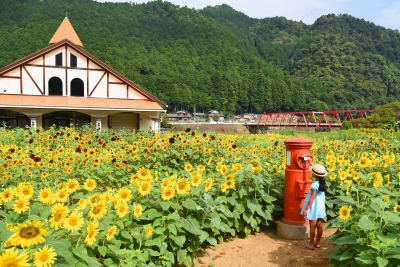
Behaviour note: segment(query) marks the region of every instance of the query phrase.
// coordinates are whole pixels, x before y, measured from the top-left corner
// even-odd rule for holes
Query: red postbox
[[[284,141],[286,148],[286,164],[284,186],[284,212],[282,220],[283,223],[291,225],[304,225],[308,224],[308,220],[304,218],[304,216],[300,214],[301,209],[307,194],[309,192],[312,182],[310,178],[310,168],[313,163],[313,156],[310,150],[313,143],[312,141],[304,138],[292,138]]]

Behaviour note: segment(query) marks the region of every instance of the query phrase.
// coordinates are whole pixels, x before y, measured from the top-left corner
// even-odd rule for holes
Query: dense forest
[[[86,50],[137,84],[167,103],[169,111],[181,109],[200,112],[216,109],[229,116],[233,114],[288,111],[368,108],[400,100],[400,33],[396,30],[387,29],[346,14],[321,16],[311,25],[289,20],[283,17],[257,19],[251,18],[225,4],[198,10],[182,7],[160,0],[139,4],[133,2],[119,3],[101,3],[91,0],[1,0],[0,5],[0,68],[45,47],[62,21],[66,13]]]

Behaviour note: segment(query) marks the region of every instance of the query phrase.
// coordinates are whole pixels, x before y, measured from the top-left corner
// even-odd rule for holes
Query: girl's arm
[[[306,216],[307,216],[308,212],[309,209],[311,205],[312,205],[315,198],[317,192],[316,190],[312,190],[311,193],[311,195],[308,203],[304,211],[303,210],[303,215]]]

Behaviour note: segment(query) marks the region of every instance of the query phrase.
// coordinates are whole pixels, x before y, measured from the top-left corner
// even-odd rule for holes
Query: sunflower
[[[95,189],[97,185],[97,183],[95,179],[87,179],[84,184],[84,188],[88,191],[91,191]]]
[[[33,195],[34,193],[34,189],[33,185],[28,182],[23,182],[25,183],[20,183],[17,188],[17,197],[22,198],[30,199]]]
[[[84,223],[84,221],[83,216],[81,212],[73,211],[64,221],[62,226],[70,232],[73,232],[78,231],[83,227]]]
[[[120,201],[115,207],[116,213],[119,218],[121,218],[125,217],[128,212],[129,209],[128,204],[129,203],[125,202]]]
[[[339,211],[339,218],[343,220],[345,220],[349,219],[350,215],[350,211],[349,207],[345,206],[342,206]]]
[[[185,179],[181,179],[183,178],[179,179],[176,185],[177,192],[179,195],[183,194],[187,194],[190,190],[190,186],[189,182]]]
[[[136,218],[138,218],[142,215],[143,209],[141,205],[139,204],[135,204],[137,205],[134,205],[133,209],[133,213]]]
[[[174,197],[175,193],[174,189],[170,187],[164,187],[163,190],[162,195],[162,199],[165,201],[167,201]]]
[[[128,202],[131,198],[132,197],[131,195],[131,191],[129,189],[125,188],[122,188],[118,190],[117,195],[118,200],[120,200],[124,202]]]
[[[102,218],[107,212],[106,202],[104,201],[100,201],[100,202],[93,204],[92,204],[88,213],[89,217],[94,220],[98,220]]]
[[[67,202],[67,201],[69,197],[69,195],[65,189],[60,189],[55,193],[55,197],[57,202],[61,202],[63,203]]]
[[[184,167],[185,171],[190,172],[194,169],[193,168],[191,164],[189,163],[187,163]]]
[[[138,185],[138,191],[141,196],[146,196],[150,194],[152,187],[152,186],[149,181],[144,181]]]
[[[201,172],[195,171],[190,174],[192,181],[192,183],[191,183],[193,187],[197,187],[201,184],[202,174],[200,173]]]
[[[0,259],[0,266],[9,267],[14,267],[12,266],[21,267],[26,267],[31,265],[28,262],[29,258],[28,254],[24,251],[20,254],[18,256],[18,249],[12,248],[8,249],[7,249],[1,254]]]
[[[161,188],[163,189],[167,187],[170,187],[174,185],[173,180],[169,178],[164,178],[161,183]]]
[[[118,226],[114,225],[112,226],[111,226],[108,230],[106,234],[106,238],[108,242],[109,241],[114,237],[116,233],[117,227]]]
[[[99,232],[99,228],[98,230],[99,225],[98,221],[91,221],[88,226],[87,229],[87,233],[86,237],[84,241],[88,246],[92,246],[96,240],[96,237]]]
[[[17,199],[13,205],[12,205],[14,212],[20,214],[27,211],[29,207],[29,200],[24,198],[19,198],[21,199]]]
[[[41,173],[41,177],[44,179],[46,179],[48,177],[48,173],[46,171],[42,171]]]
[[[34,266],[37,267],[51,267],[55,262],[57,254],[56,253],[54,249],[55,248],[49,248],[48,245],[45,245],[41,250],[39,247],[38,251],[33,254],[34,258]]]
[[[141,169],[140,167],[136,173],[137,178],[144,181],[151,181],[152,179],[151,173],[147,168],[143,167],[141,167]]]
[[[54,205],[51,210],[52,212],[52,216],[50,219],[50,227],[56,229],[56,230],[61,227],[62,227],[64,219],[68,216],[69,210],[69,208],[63,204],[62,203],[58,203]]]
[[[150,225],[146,227],[145,230],[145,235],[148,237],[152,235],[153,233],[153,227]]]
[[[226,182],[224,184],[223,182],[220,186],[220,190],[223,192],[227,192],[225,191],[229,188]]]
[[[213,178],[208,178],[205,182],[204,186],[205,192],[208,192],[211,188],[213,184]]]
[[[379,172],[372,172],[371,175],[372,175],[374,179],[373,180],[373,187],[378,188],[383,185],[383,181],[382,174]]]
[[[358,164],[361,168],[365,168],[371,166],[371,162],[369,158],[365,157],[361,157],[358,163]]]
[[[203,165],[199,165],[198,164],[197,169],[200,173],[203,173],[205,170],[205,166]]]
[[[55,202],[55,198],[53,193],[50,188],[46,188],[48,187],[44,188],[39,192],[38,198],[40,202],[46,205],[50,205],[54,203]]]
[[[5,203],[9,202],[9,201],[13,200],[15,193],[14,194],[14,189],[12,189],[6,188],[0,195],[0,200]]]
[[[80,185],[78,181],[75,179],[70,179],[67,181],[66,188],[67,192],[70,194],[74,193],[75,192],[79,189]]]
[[[20,224],[16,226],[11,230],[13,233],[9,238],[9,240],[13,246],[20,246],[23,248],[30,247],[34,245],[43,243],[45,240],[44,236],[48,236],[47,230],[42,228],[43,224],[42,222],[37,220],[27,221],[26,223]]]
[[[82,210],[86,208],[87,204],[88,204],[86,199],[79,199],[78,203],[78,207],[76,207],[80,210]]]

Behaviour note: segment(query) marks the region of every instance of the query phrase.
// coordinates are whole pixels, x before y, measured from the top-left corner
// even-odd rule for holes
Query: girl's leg
[[[314,247],[314,241],[316,228],[317,222],[317,220],[309,220],[310,230],[310,236],[309,234],[310,238],[309,243],[307,246],[309,249],[313,249]]]
[[[323,220],[319,218],[318,220],[317,218],[316,225],[316,229],[317,233],[316,238],[314,245],[316,247],[320,247],[320,242],[322,237],[323,231],[323,229],[322,224]]]

